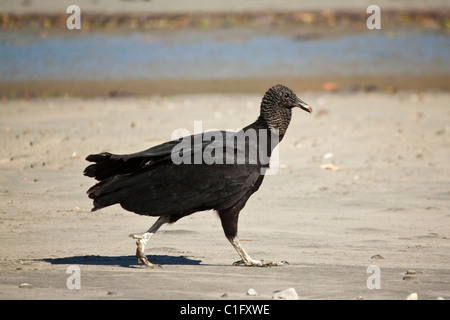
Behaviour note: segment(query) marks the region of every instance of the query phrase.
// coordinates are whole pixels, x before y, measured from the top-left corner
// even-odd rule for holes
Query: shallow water
[[[331,37],[315,34],[273,32],[266,34],[246,29],[230,29],[226,30],[201,30],[116,32],[103,32],[81,33],[76,31],[37,34],[24,31],[0,32],[0,81],[47,80],[70,80],[177,79],[193,79],[197,80],[281,77],[301,77],[335,75],[351,76],[373,74],[450,74],[450,37],[443,34],[416,31],[386,32],[375,30]]]

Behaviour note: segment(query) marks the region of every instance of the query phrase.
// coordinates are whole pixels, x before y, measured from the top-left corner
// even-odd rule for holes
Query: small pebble
[[[324,170],[328,170],[335,171],[339,170],[339,168],[333,164],[332,163],[328,163],[328,164],[321,165],[320,168]]]
[[[274,294],[272,297],[272,299],[277,300],[298,300],[299,298],[299,297],[295,289],[293,288],[289,288],[284,290],[276,292]]]
[[[258,295],[258,294],[255,289],[251,288],[247,291],[247,295],[251,296],[255,296]]]
[[[418,296],[417,293],[412,293],[406,297],[406,300],[418,300]]]
[[[34,287],[30,284],[26,283],[23,283],[21,284],[17,287],[22,288],[30,289]]]
[[[326,159],[330,159],[334,157],[334,154],[332,153],[326,153],[323,157],[323,159],[328,160]]]

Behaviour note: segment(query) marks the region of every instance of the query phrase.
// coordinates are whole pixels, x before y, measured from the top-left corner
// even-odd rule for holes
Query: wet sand
[[[86,97],[90,98],[101,97],[143,97],[157,95],[190,94],[239,93],[260,93],[276,83],[284,83],[294,90],[317,92],[329,91],[334,92],[371,92],[375,91],[393,93],[400,91],[409,91],[421,93],[429,91],[446,92],[450,91],[450,74],[427,74],[419,75],[397,74],[395,75],[380,75],[358,76],[354,75],[349,77],[335,76],[282,79],[266,79],[262,78],[236,79],[188,80],[177,79],[173,80],[153,80],[131,79],[124,80],[84,81],[71,80],[67,81],[55,81],[51,80],[35,81],[16,81],[3,83],[0,87],[0,96],[6,100],[10,98],[19,99],[65,97]]]
[[[150,261],[161,264],[163,269],[149,269],[137,266],[134,256],[135,244],[127,235],[144,231],[154,222],[154,218],[138,216],[115,206],[92,213],[91,204],[85,193],[94,181],[82,175],[87,154],[103,151],[126,153],[138,151],[168,140],[175,129],[184,128],[192,132],[194,120],[203,120],[203,130],[214,128],[231,129],[241,128],[256,118],[263,89],[259,93],[238,94],[187,94],[141,97],[20,99],[2,101],[0,108],[1,169],[0,210],[0,299],[270,299],[274,291],[294,287],[301,299],[403,299],[415,291],[420,299],[450,298],[449,243],[450,208],[449,171],[450,130],[449,93],[401,91],[394,93],[374,92],[335,93],[296,91],[315,110],[311,116],[297,109],[280,150],[280,169],[276,175],[266,177],[261,189],[251,198],[240,216],[239,235],[246,250],[256,259],[287,260],[291,265],[275,268],[251,268],[230,266],[238,257],[223,235],[219,220],[214,212],[200,212],[164,227],[153,237],[146,250]],[[70,265],[79,266],[81,274],[81,290],[68,290],[66,283],[69,276],[66,271]],[[371,265],[380,266],[380,289],[367,289],[367,268]],[[257,296],[246,295],[250,287],[258,292]]]

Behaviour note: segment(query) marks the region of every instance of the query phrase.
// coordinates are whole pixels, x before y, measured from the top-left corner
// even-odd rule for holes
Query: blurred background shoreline
[[[131,0],[103,1],[13,1],[3,0],[0,12],[0,57],[3,63],[0,69],[0,97],[7,98],[77,96],[123,96],[189,93],[261,92],[275,83],[285,83],[297,91],[379,91],[393,93],[399,90],[427,91],[431,90],[446,91],[450,90],[450,3],[443,1],[430,1],[425,4],[418,1],[378,1],[381,11],[381,30],[369,30],[366,25],[368,1],[288,1],[273,2],[267,1],[135,1]],[[77,4],[81,9],[81,30],[67,30],[67,6]]]

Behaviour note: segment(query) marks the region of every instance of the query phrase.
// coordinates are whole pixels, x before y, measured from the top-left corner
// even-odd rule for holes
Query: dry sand
[[[291,124],[280,150],[281,167],[277,175],[267,176],[261,188],[250,200],[241,214],[239,234],[247,251],[256,259],[288,260],[291,265],[274,268],[251,268],[230,266],[238,257],[223,235],[219,220],[214,212],[197,213],[159,231],[148,245],[146,252],[152,262],[162,264],[162,270],[138,267],[134,258],[135,244],[127,235],[146,230],[156,219],[135,215],[115,206],[93,213],[85,191],[95,182],[82,175],[87,154],[103,151],[126,153],[142,150],[169,139],[176,128],[184,128],[192,132],[194,120],[203,120],[203,130],[215,128],[237,129],[256,119],[261,94],[230,94],[176,95],[163,97],[91,99],[71,98],[3,101],[0,106],[0,186],[0,299],[270,299],[274,291],[294,287],[301,299],[402,299],[415,291],[420,299],[450,298],[450,162],[450,114],[448,93],[309,93],[298,94],[314,108],[313,116],[296,109]],[[81,290],[69,290],[66,285],[67,266],[77,265],[81,272]],[[381,289],[367,289],[368,265],[378,265],[381,271]],[[334,164],[338,171],[320,169],[323,164]],[[245,295],[250,287],[259,293],[254,297]]]

